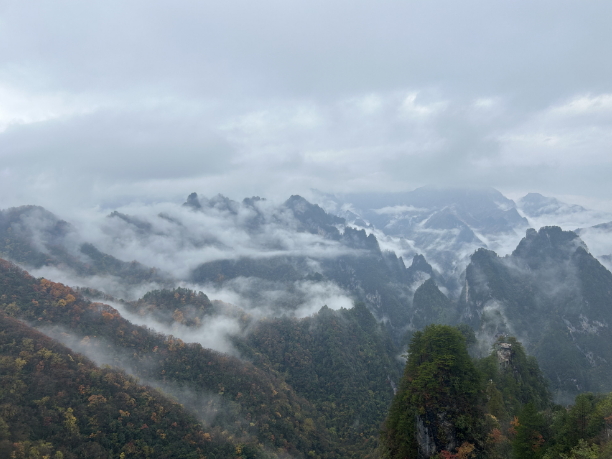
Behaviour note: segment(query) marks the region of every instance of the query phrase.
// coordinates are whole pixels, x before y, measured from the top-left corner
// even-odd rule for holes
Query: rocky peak
[[[533,269],[551,261],[565,261],[569,260],[577,248],[581,247],[586,250],[586,245],[574,231],[563,231],[560,227],[554,226],[543,227],[537,232],[533,229],[528,229],[526,234],[512,254],[512,258],[526,262],[529,267]]]
[[[506,369],[511,364],[512,358],[512,343],[500,342],[496,344],[496,352],[500,369]]]
[[[195,210],[201,209],[201,205],[198,196],[196,192],[192,192],[187,198],[186,202],[182,205],[185,207],[189,207]]]

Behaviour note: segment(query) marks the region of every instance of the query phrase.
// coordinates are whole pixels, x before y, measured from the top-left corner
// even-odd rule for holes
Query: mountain
[[[465,283],[458,305],[460,318],[476,329],[483,343],[491,343],[497,336],[514,335],[524,343],[528,352],[536,356],[544,372],[550,380],[557,400],[570,400],[577,394],[584,391],[606,392],[612,390],[612,348],[609,337],[609,327],[612,322],[612,274],[588,252],[585,244],[575,233],[556,227],[544,227],[538,231],[528,230],[526,235],[511,255],[500,258],[493,252],[482,249],[473,254],[465,275]]]
[[[575,232],[583,239],[588,242],[589,247],[593,250],[600,262],[610,270],[612,269],[612,221],[598,224],[588,227],[575,229]]]
[[[397,359],[398,351],[383,326],[376,321],[363,303],[357,303],[352,309],[336,311],[324,307],[314,316],[302,319],[281,318],[258,321],[253,324],[250,333],[235,342],[242,355],[261,368],[271,368],[285,375],[286,381],[298,393],[310,400],[318,410],[329,418],[328,426],[333,433],[345,443],[354,444],[364,452],[376,447],[379,427],[385,416],[394,394],[394,388],[400,378],[403,363]]]
[[[413,302],[414,313],[411,324],[411,330],[421,330],[430,324],[452,324],[457,322],[456,311],[450,299],[440,291],[433,278],[430,278],[417,288],[414,295]]]
[[[487,357],[472,359],[468,355],[465,337],[460,328],[433,324],[414,334],[411,340],[404,374],[383,425],[378,453],[383,459],[420,458],[479,458],[496,459],[525,458],[529,459],[580,458],[601,459],[610,457],[612,446],[609,433],[612,410],[612,393],[604,394],[584,393],[577,395],[570,406],[555,405],[552,401],[547,381],[533,356],[528,356],[523,346],[514,336],[499,336]]]
[[[389,238],[401,239],[400,246],[406,256],[421,253],[447,277],[457,279],[468,262],[468,256],[481,246],[495,250],[507,248],[509,240],[512,245],[519,239],[518,234],[529,226],[529,222],[519,214],[515,203],[493,188],[448,188],[422,187],[410,192],[401,193],[353,194],[335,197],[333,203],[337,208],[350,209],[341,211],[352,225],[367,228],[374,228]]]
[[[311,450],[321,453],[329,449],[329,434],[323,425],[313,426],[303,420],[322,418],[307,400],[299,396],[285,383],[280,375],[261,370],[249,363],[238,359],[171,336],[164,336],[142,326],[136,326],[124,319],[115,309],[103,304],[90,302],[77,292],[63,285],[43,279],[36,279],[4,260],[0,260],[0,310],[10,316],[34,322],[38,327],[44,327],[45,333],[101,362],[129,369],[131,373],[172,393],[184,404],[190,407],[207,428],[227,431],[233,437],[245,442],[250,438],[274,450],[281,448],[290,453],[306,455]]]
[[[555,198],[544,196],[538,193],[529,193],[518,201],[519,208],[529,217],[539,217],[546,214],[578,213],[588,211],[584,207],[577,205],[572,205],[562,202]]]
[[[203,295],[186,289],[151,292],[137,302],[119,304],[137,314],[144,313],[150,326],[156,327],[156,323],[170,323],[181,334],[181,326],[192,328],[195,336],[203,331],[206,324],[220,316],[226,320],[232,316],[243,326],[243,332],[234,336],[233,343],[244,359],[211,350],[127,321],[117,310],[107,305],[86,300],[87,289],[77,291],[45,279],[35,279],[11,263],[0,260],[0,312],[12,317],[27,320],[50,336],[102,363],[115,365],[173,395],[199,418],[207,432],[223,432],[238,443],[253,447],[260,443],[270,450],[296,457],[312,456],[325,458],[365,457],[377,447],[376,432],[393,394],[393,384],[399,379],[400,367],[396,357],[398,353],[384,326],[379,324],[363,304],[349,310],[333,311],[325,307],[313,317],[302,319],[255,320],[236,308],[221,302],[211,301]]]
[[[340,233],[337,226],[344,227],[346,221],[342,218],[326,213],[320,206],[310,203],[305,199],[297,195],[293,195],[284,203],[284,207],[291,210],[294,216],[301,224],[299,230],[302,229],[310,232],[314,234],[319,234],[332,239],[340,239]]]
[[[411,457],[424,458],[465,458],[469,457],[498,458],[510,457],[510,437],[520,447],[533,444],[533,437],[517,441],[518,435],[514,428],[521,425],[516,422],[517,416],[525,420],[524,412],[531,410],[549,410],[553,407],[546,380],[542,374],[535,359],[527,356],[520,342],[511,336],[497,340],[494,349],[485,358],[473,359],[468,354],[466,338],[461,329],[444,325],[431,325],[413,334],[408,351],[408,359],[400,385],[382,429],[379,453],[382,458],[390,459]],[[537,426],[540,432],[549,434],[543,427]]]
[[[387,458],[432,457],[443,451],[454,452],[456,448],[470,444],[472,450],[481,441],[479,424],[482,423],[483,413],[481,400],[482,386],[480,375],[468,353],[462,334],[456,328],[440,325],[431,325],[422,332],[416,332],[411,339],[408,359],[398,393],[394,399],[381,435],[381,456]]]
[[[53,267],[68,271],[78,276],[112,275],[131,285],[147,282],[167,283],[169,276],[154,268],[147,267],[136,261],[128,262],[122,261],[97,249],[94,245],[85,241],[73,226],[41,207],[35,206],[24,206],[0,211],[0,255],[30,268]],[[147,227],[146,223],[131,219],[125,215],[115,212],[110,216],[135,224],[142,230]]]
[[[29,206],[2,211],[3,237],[0,252],[29,269],[39,269],[42,274],[56,276],[59,270],[63,277],[85,286],[96,286],[115,296],[133,299],[135,289],[171,288],[182,282],[191,282],[203,288],[235,291],[245,301],[247,310],[266,308],[276,315],[306,313],[305,304],[311,305],[313,290],[321,297],[319,305],[307,307],[313,312],[334,298],[344,297],[343,304],[361,300],[379,320],[385,320],[398,342],[409,325],[413,311],[412,298],[417,287],[428,278],[435,278],[438,286],[446,291],[456,288],[456,281],[447,278],[429,264],[421,254],[415,254],[411,265],[405,266],[403,258],[388,250],[383,250],[374,234],[346,225],[345,220],[324,211],[321,207],[295,195],[280,205],[273,205],[257,197],[249,198],[240,203],[220,195],[209,199],[192,193],[183,206],[166,207],[163,212],[135,215],[114,211],[99,222],[100,230],[95,245],[70,224],[41,208]],[[119,260],[130,253],[154,262],[153,267],[134,261]]]
[[[192,193],[183,206],[169,203],[102,214],[82,233],[72,224],[39,207],[28,206],[0,211],[0,252],[33,270],[34,277],[8,261],[0,260],[0,313],[28,322],[32,327],[100,364],[110,364],[175,397],[201,425],[198,429],[218,436],[219,448],[242,448],[250,454],[302,457],[375,457],[378,445],[378,431],[398,390],[405,347],[431,326],[457,326],[471,356],[487,356],[474,362],[476,371],[486,376],[471,419],[488,412],[481,434],[470,433],[454,406],[445,411],[454,419],[452,429],[425,409],[424,427],[438,420],[445,435],[457,434],[456,443],[436,443],[436,451],[473,446],[475,453],[508,458],[515,416],[540,423],[540,411],[552,410],[540,369],[547,378],[556,401],[569,403],[582,391],[604,392],[612,390],[612,346],[610,341],[612,274],[593,256],[578,233],[551,226],[528,230],[521,240],[516,233],[525,223],[513,203],[494,190],[438,190],[424,188],[387,202],[414,220],[379,227],[390,216],[389,207],[374,207],[376,221],[353,205],[341,217],[295,194],[280,204],[253,197],[239,202],[220,195],[209,199]],[[567,444],[554,437],[563,455],[578,447],[578,437]],[[81,286],[75,289],[53,281],[55,275]],[[503,242],[507,255],[499,256],[491,248]],[[405,224],[412,232],[405,236],[392,233]],[[497,429],[501,432],[495,447],[489,437]],[[459,345],[455,331],[446,337]],[[421,428],[422,441],[433,438]],[[433,396],[421,388],[418,397]],[[512,373],[502,372],[512,360]],[[410,375],[420,366],[412,361]]]
[[[612,213],[591,210],[581,206],[566,203],[551,197],[547,197],[537,193],[530,193],[518,201],[519,209],[530,218],[531,226],[536,227],[548,226],[552,225],[574,230],[588,246],[593,254],[605,265],[612,270],[612,265],[607,260],[606,256],[612,254],[612,240],[610,236],[612,229]]]
[[[243,458],[262,458],[268,456],[258,445],[232,440],[219,429],[204,431],[196,418],[179,404],[150,387],[144,386],[121,371],[97,367],[94,363],[28,326],[0,312],[0,426],[0,453],[1,457],[108,458],[114,457],[189,458],[234,456],[239,449]]]

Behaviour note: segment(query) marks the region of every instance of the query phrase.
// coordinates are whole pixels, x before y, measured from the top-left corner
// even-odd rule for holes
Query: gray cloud
[[[57,211],[66,206],[114,206],[131,201],[168,201],[197,189],[209,195],[222,192],[235,198],[254,194],[274,196],[302,193],[313,187],[333,192],[409,190],[424,184],[491,185],[511,193],[571,194],[583,199],[602,199],[610,191],[612,119],[612,32],[608,26],[612,6],[602,2],[518,2],[495,4],[480,1],[454,2],[282,2],[269,0],[262,2],[145,2],[46,2],[4,4],[0,9],[0,187],[1,207],[35,202]]]

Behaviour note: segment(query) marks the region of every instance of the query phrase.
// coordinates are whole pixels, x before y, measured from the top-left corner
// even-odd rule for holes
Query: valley
[[[528,406],[551,415],[589,393],[602,397],[612,391],[612,275],[606,265],[611,248],[605,237],[607,216],[531,193],[516,203],[493,189],[441,190],[425,187],[406,194],[321,196],[320,206],[296,195],[279,204],[255,197],[238,202],[219,195],[209,199],[193,193],[181,204],[164,203],[126,208],[70,222],[36,205],[0,210],[0,302],[3,366],[20,370],[24,376],[8,384],[30,387],[40,376],[35,367],[14,358],[53,347],[60,356],[48,369],[50,381],[79,356],[92,372],[107,372],[104,381],[122,377],[120,385],[145,391],[185,421],[186,457],[285,457],[356,458],[397,457],[409,450],[427,457],[464,446],[479,457],[509,457],[512,441],[506,433]],[[87,410],[102,409],[83,397],[101,397],[115,405],[123,397],[93,381],[73,387],[72,405],[57,401],[48,393],[56,414],[41,413],[30,430],[14,423],[23,417],[4,402],[0,417],[8,427],[0,447],[59,451],[57,457],[82,457],[85,451],[129,457],[164,457],[162,451],[175,449],[164,427],[148,434],[132,432],[129,442],[121,424],[102,431],[87,418]],[[420,372],[412,359],[424,338],[435,331],[454,337],[466,366],[473,365],[472,387],[439,402],[450,407],[469,392],[470,420],[458,421],[453,411],[444,410],[446,435],[456,439],[443,444],[422,432],[397,444],[391,433],[412,408],[424,415],[425,424],[436,423],[436,404],[402,406],[398,398],[414,390],[404,375]],[[500,343],[512,342],[513,377],[496,369]],[[72,407],[80,433],[70,441],[62,436]],[[532,229],[532,223],[554,218],[577,225],[574,231],[552,225]],[[496,429],[505,439],[493,445],[487,436]],[[593,398],[590,409],[603,409],[607,399]],[[17,409],[44,405],[24,398]],[[555,445],[564,454],[579,443]],[[136,402],[151,418],[159,411]],[[56,438],[41,434],[57,424]],[[481,424],[485,412],[498,421]],[[589,250],[590,240],[598,247],[596,257]]]

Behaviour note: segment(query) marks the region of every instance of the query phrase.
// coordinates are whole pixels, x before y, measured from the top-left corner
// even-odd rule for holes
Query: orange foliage
[[[43,278],[40,282],[40,285],[45,292],[51,294],[54,298],[58,298],[62,302],[63,302],[62,306],[72,303],[76,301],[76,297],[72,294],[72,290],[71,288],[60,283],[56,283]]]
[[[114,315],[111,313],[104,311],[102,313],[103,318],[105,321],[109,321],[114,319]]]
[[[534,435],[534,442],[532,446],[532,450],[535,451],[539,450],[539,448],[543,445],[545,441],[543,437],[539,432],[535,432]]]
[[[508,430],[509,435],[512,436],[516,435],[517,431],[516,432],[516,427],[520,426],[517,415],[513,417],[515,418],[510,422],[510,426]]]
[[[464,442],[461,446],[457,448],[458,453],[457,455],[458,459],[467,459],[473,456],[473,452],[475,448],[476,447],[472,444],[468,442]]]
[[[505,439],[500,430],[496,428],[495,428],[489,433],[489,437],[492,442],[496,444],[502,443]]]

